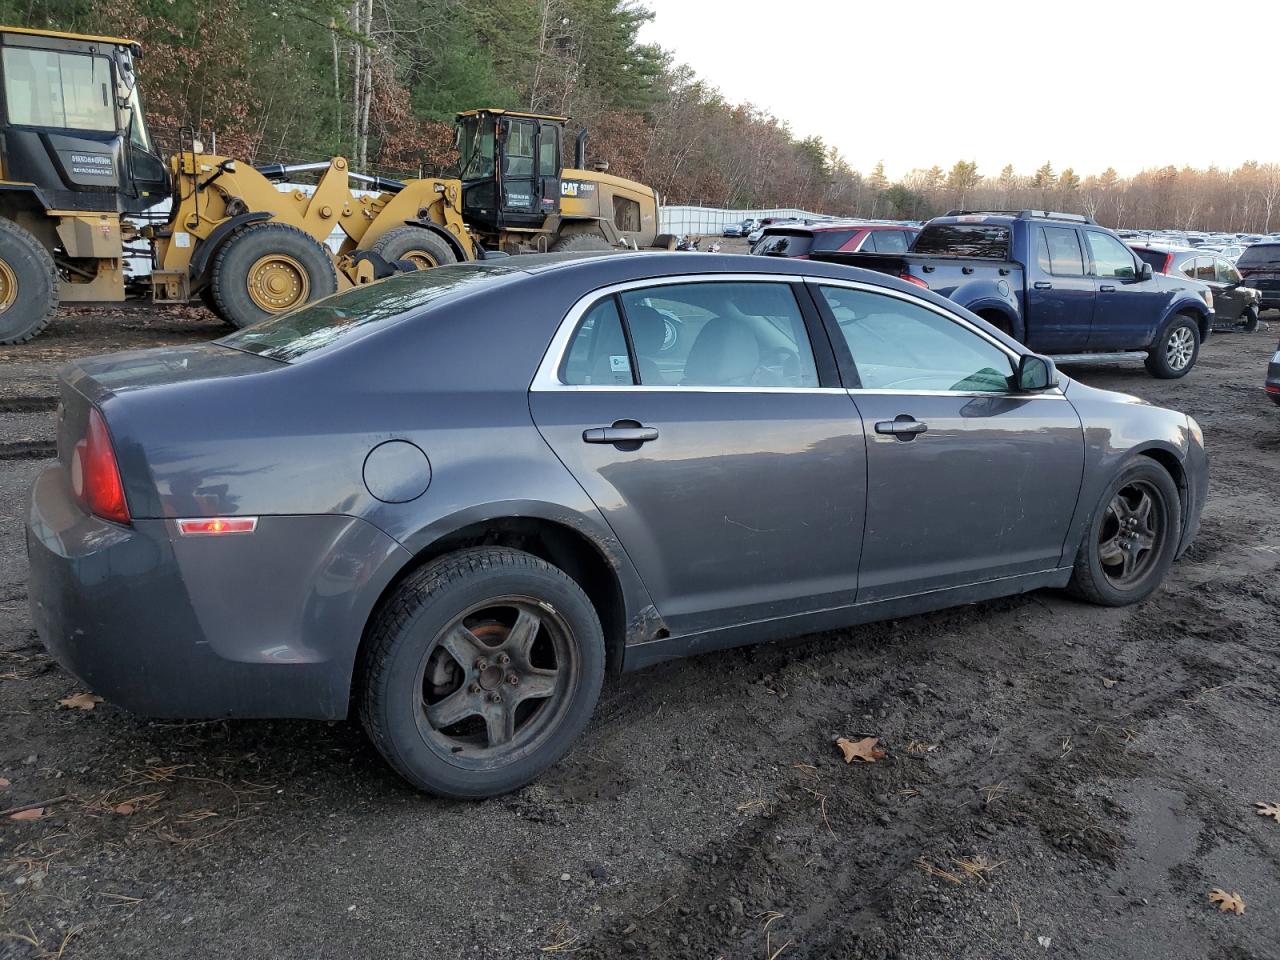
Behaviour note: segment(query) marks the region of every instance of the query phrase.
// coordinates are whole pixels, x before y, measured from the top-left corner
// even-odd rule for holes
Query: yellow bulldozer
[[[133,66],[142,48],[129,39],[0,26],[0,75],[4,93],[3,147],[0,151],[0,343],[21,343],[39,334],[52,319],[59,302],[119,302],[139,287],[158,304],[200,300],[227,322],[241,327],[345,288],[399,271],[526,252],[671,245],[672,239],[659,234],[657,193],[645,185],[586,168],[584,131],[576,138],[573,167],[563,167],[562,150],[567,118],[485,108],[457,115],[460,177],[399,180],[356,173],[341,156],[313,163],[260,166],[206,152],[192,130],[184,131],[177,152],[165,160],[148,136]],[[125,263],[135,256],[150,257],[150,274],[130,278]],[[297,178],[315,178],[314,184],[296,185]]]

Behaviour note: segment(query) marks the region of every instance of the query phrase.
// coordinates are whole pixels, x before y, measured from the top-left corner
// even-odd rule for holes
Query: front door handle
[[[1099,285],[1099,292],[1115,292],[1116,288],[1114,285],[1107,284]]]
[[[1034,289],[1041,290],[1045,290],[1052,289],[1052,283],[1047,281],[1035,281],[1033,285]]]
[[[657,428],[640,426],[615,426],[590,428],[583,431],[583,440],[588,443],[606,443],[610,444],[625,443],[640,443],[652,441],[658,439],[659,434]]]
[[[874,429],[877,434],[890,435],[901,441],[911,441],[918,435],[927,432],[927,424],[918,421],[909,415],[901,414],[892,421],[881,421],[876,423]]]

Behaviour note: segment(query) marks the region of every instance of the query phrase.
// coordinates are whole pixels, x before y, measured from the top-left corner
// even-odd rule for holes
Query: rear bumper
[[[38,476],[30,495],[26,532],[30,571],[29,596],[33,620],[41,639],[60,664],[106,700],[143,715],[172,718],[279,717],[341,718],[347,714],[353,668],[365,621],[404,550],[366,522],[347,516],[263,517],[254,534],[179,538],[170,520],[138,520],[126,528],[88,515],[69,491],[65,468],[55,465]]]

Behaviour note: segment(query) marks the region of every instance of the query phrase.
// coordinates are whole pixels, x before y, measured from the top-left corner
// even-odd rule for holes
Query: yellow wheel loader
[[[462,178],[399,181],[354,173],[342,157],[315,163],[259,167],[205,152],[192,131],[184,131],[179,152],[165,161],[153,145],[143,118],[133,65],[141,47],[124,38],[0,27],[0,73],[4,94],[3,147],[0,151],[0,343],[20,343],[37,335],[51,321],[59,301],[122,301],[127,295],[125,263],[129,256],[150,257],[149,293],[156,303],[184,303],[197,297],[224,320],[240,327],[350,286],[396,272],[511,253],[652,245],[657,238],[658,197],[650,187],[585,168],[585,132],[578,137],[573,168],[561,169],[561,147],[566,119],[490,109],[469,111],[457,117]],[[283,185],[299,176],[317,177],[313,188]],[[153,211],[167,199],[168,212]],[[338,236],[336,253],[327,243]]]

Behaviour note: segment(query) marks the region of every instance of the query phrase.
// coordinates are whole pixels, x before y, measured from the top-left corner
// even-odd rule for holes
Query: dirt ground
[[[1276,690],[1280,674],[1280,411],[1259,389],[1280,325],[1213,337],[1187,380],[1156,382],[1139,365],[1073,368],[1079,379],[1190,412],[1202,423],[1213,464],[1212,490],[1199,540],[1154,598],[1131,610],[1096,609],[1047,592],[655,667],[610,685],[581,745],[544,779],[512,796],[483,803],[444,802],[413,793],[384,765],[354,724],[298,722],[150,722],[104,703],[87,712],[57,702],[83,690],[42,652],[28,618],[22,516],[26,488],[52,452],[53,369],[68,356],[207,339],[222,331],[201,309],[71,312],[30,345],[0,351],[0,810],[44,801],[39,820],[0,819],[0,957],[135,958],[649,957],[712,958],[1254,958],[1280,958],[1280,822],[1258,815],[1256,802],[1280,803],[1280,745]],[[889,756],[875,764],[844,764],[834,737],[879,737]],[[1214,887],[1241,894],[1245,914],[1221,913],[1208,899]]]

